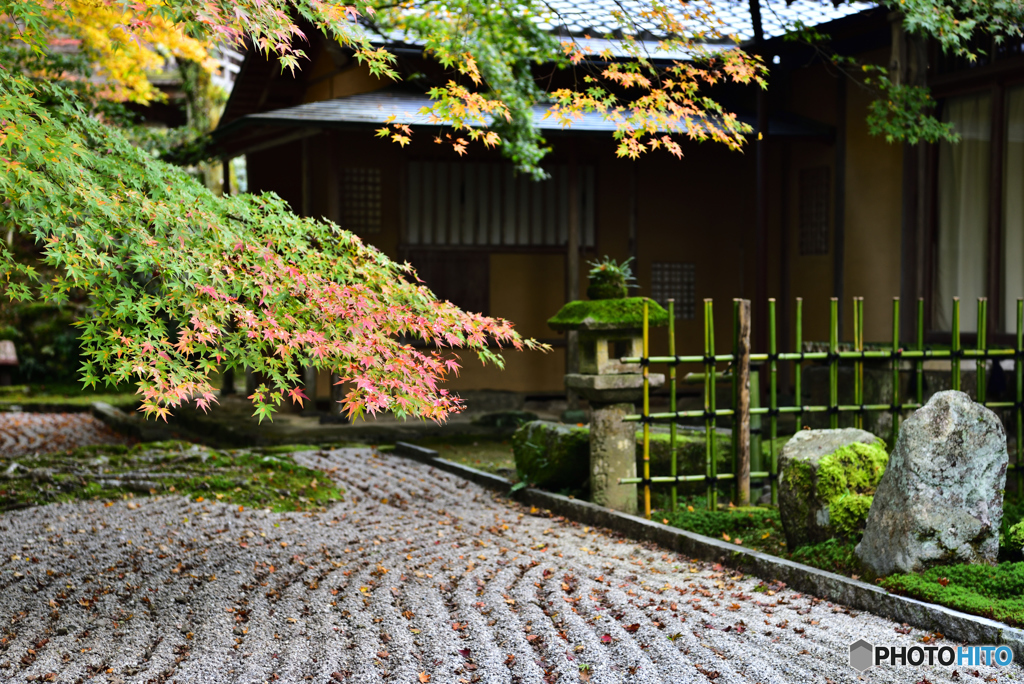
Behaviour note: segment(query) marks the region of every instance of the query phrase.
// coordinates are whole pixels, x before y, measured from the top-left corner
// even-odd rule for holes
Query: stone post
[[[591,500],[595,503],[617,510],[633,514],[637,512],[637,487],[616,484],[619,478],[636,477],[636,443],[635,434],[636,424],[624,422],[622,417],[635,413],[634,405],[630,403],[592,405],[590,429],[590,468]]]

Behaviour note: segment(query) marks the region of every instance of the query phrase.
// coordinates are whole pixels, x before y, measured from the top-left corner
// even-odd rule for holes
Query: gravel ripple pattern
[[[0,458],[15,458],[30,454],[69,450],[91,445],[120,445],[129,443],[129,439],[115,432],[105,424],[88,413],[41,413],[16,411],[0,413]]]
[[[297,462],[326,471],[347,489],[346,500],[320,513],[277,514],[175,497],[52,505],[8,513],[0,519],[0,681],[148,683],[287,682],[529,683],[832,683],[861,681],[847,663],[848,645],[860,637],[877,644],[912,645],[931,635],[724,569],[519,506],[471,483],[416,462],[361,449],[296,453]],[[1019,669],[934,667],[876,667],[862,677],[869,682],[980,682],[1022,678]]]

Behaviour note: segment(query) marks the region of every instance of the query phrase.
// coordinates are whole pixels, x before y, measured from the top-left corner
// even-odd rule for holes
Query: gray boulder
[[[889,465],[877,489],[862,540],[856,548],[856,554],[865,565],[880,576],[896,572],[917,572],[936,565],[956,563],[993,563],[997,558],[1003,497],[1008,459],[1005,432],[996,415],[961,392],[945,391],[936,394],[902,425]]]
[[[555,490],[580,488],[587,480],[590,464],[589,428],[538,420],[527,423],[516,431],[511,440],[517,471],[522,481]]]
[[[787,442],[779,457],[779,511],[787,541],[787,547],[791,550],[801,545],[822,542],[837,536],[854,537],[862,528],[871,504],[871,496],[885,469],[887,456],[883,443],[873,433],[854,428],[822,430],[801,430]]]

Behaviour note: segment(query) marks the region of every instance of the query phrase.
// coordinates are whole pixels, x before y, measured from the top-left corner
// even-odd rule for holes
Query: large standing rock
[[[589,429],[546,421],[532,421],[519,428],[512,437],[512,445],[517,471],[522,480],[552,490],[580,488],[586,481],[590,464]]]
[[[914,572],[939,564],[994,562],[998,554],[1003,495],[1008,459],[1004,429],[995,414],[962,392],[946,391],[936,394],[903,424],[887,469],[877,489],[864,534],[855,551],[861,561],[879,576],[897,571]]]
[[[871,494],[884,473],[887,456],[883,443],[870,432],[854,428],[827,430],[801,430],[783,447],[779,462],[779,510],[789,549],[805,544],[822,542],[837,536],[854,536],[862,529],[871,504]]]

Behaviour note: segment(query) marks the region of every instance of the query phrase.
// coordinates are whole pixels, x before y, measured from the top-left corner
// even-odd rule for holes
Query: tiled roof
[[[654,33],[646,37],[657,40],[657,26],[638,17],[640,9],[648,5],[634,0],[546,0],[551,13],[546,26],[552,30],[568,32],[572,36],[580,37],[588,35],[594,38],[602,37],[618,29],[620,25],[614,16],[615,12],[625,11],[635,18],[638,34],[643,36],[645,32]],[[766,38],[781,36],[798,21],[808,26],[815,26],[861,12],[876,6],[876,2],[845,2],[835,5],[831,1],[809,0],[760,0],[762,27]],[[743,41],[751,40],[754,35],[749,3],[745,1],[725,0],[713,0],[715,15],[721,22],[720,32]],[[696,9],[704,9],[699,2],[692,5]]]

